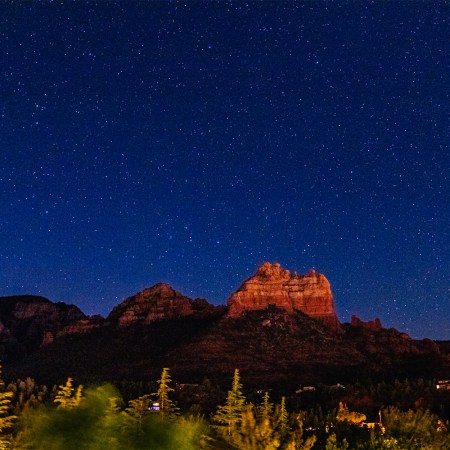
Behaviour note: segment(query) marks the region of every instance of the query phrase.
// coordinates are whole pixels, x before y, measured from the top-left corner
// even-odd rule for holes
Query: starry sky
[[[340,321],[348,321],[353,313],[365,320],[380,317],[384,326],[395,327],[418,338],[450,339],[450,32],[450,3],[442,1],[412,2],[217,1],[161,2],[31,2],[3,1],[0,6],[0,295],[34,294],[78,305],[85,313],[106,315],[120,300],[160,281],[169,282],[183,294],[221,304],[264,261],[279,261],[284,267],[304,273],[313,266],[330,280]]]

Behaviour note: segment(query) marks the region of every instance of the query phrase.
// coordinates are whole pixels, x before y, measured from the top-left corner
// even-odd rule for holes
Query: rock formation
[[[184,296],[173,289],[170,285],[163,283],[158,283],[152,287],[144,290],[130,297],[114,308],[107,318],[107,321],[118,323],[119,326],[129,326],[136,323],[141,323],[148,324],[160,320],[188,316],[195,313],[199,314],[214,311],[215,307],[211,305],[205,300],[199,299],[193,300]]]
[[[0,331],[1,343],[4,345],[3,352],[6,346],[15,350],[8,352],[14,357],[24,355],[34,350],[41,345],[51,343],[55,335],[64,328],[79,320],[82,320],[87,318],[78,307],[60,302],[54,303],[44,297],[28,295],[26,296],[18,296],[0,297]]]
[[[102,316],[98,315],[94,315],[84,319],[79,320],[67,326],[57,333],[57,337],[71,334],[75,334],[86,333],[94,329],[99,328],[103,326],[105,322],[105,320]]]
[[[41,297],[0,297],[0,357],[4,363],[5,373],[10,379],[31,376],[37,379],[60,380],[70,375],[79,378],[98,380],[146,379],[159,375],[161,367],[171,367],[180,380],[200,380],[205,377],[226,379],[236,366],[256,385],[316,382],[334,383],[377,376],[399,377],[445,376],[450,369],[449,344],[415,340],[393,329],[383,329],[379,321],[365,323],[355,317],[350,324],[339,324],[336,317],[330,285],[324,276],[312,271],[305,276],[293,274],[277,265],[266,263],[229,298],[229,307],[210,305],[205,299],[190,300],[166,284],[158,284],[126,299],[112,310],[107,319],[97,316],[87,317],[75,306],[52,302]]]
[[[380,331],[382,328],[381,322],[379,318],[374,319],[373,321],[369,321],[365,322],[363,321],[355,315],[351,315],[351,321],[350,325],[354,327],[360,327],[372,330],[373,331]]]
[[[279,263],[273,264],[266,262],[257,269],[256,274],[244,282],[240,288],[228,299],[228,317],[237,317],[246,311],[266,309],[270,304],[290,312],[298,310],[331,326],[337,327],[339,323],[334,309],[332,292],[328,281],[325,276],[312,270],[305,275],[292,274],[287,270],[282,269]]]
[[[0,297],[0,315],[3,319],[2,322],[8,327],[8,321],[28,319],[48,319],[48,321],[57,322],[64,326],[75,321],[86,317],[78,307],[61,302],[52,302],[44,297],[31,295],[18,296]]]

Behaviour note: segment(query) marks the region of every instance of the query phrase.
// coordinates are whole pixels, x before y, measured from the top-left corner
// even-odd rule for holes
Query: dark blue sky
[[[32,293],[78,305],[85,312],[106,314],[122,299],[159,281],[167,281],[184,294],[221,303],[265,260],[281,262],[284,267],[303,273],[313,266],[331,281],[340,320],[347,321],[353,313],[367,320],[379,316],[385,326],[394,326],[416,337],[450,338],[450,64],[449,2],[212,2],[9,2],[0,4],[0,114],[0,295]]]

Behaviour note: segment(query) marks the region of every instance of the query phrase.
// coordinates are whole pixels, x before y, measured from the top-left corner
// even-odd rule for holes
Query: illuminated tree
[[[148,394],[137,398],[139,399],[130,400],[128,408],[126,408],[126,412],[134,419],[138,422],[139,429],[143,428],[142,427],[142,419],[144,414],[148,413],[149,405],[150,401],[150,397]],[[114,404],[111,404],[110,407],[115,409],[118,407]]]
[[[241,420],[241,416],[244,409],[245,402],[245,398],[242,392],[242,385],[240,382],[239,370],[235,368],[232,384],[232,389],[228,391],[225,405],[219,406],[215,415],[214,414],[213,420],[222,426],[226,426],[228,437],[231,438],[232,433],[238,426]]]
[[[285,401],[285,397],[283,396],[280,403],[277,408],[278,424],[278,428],[283,439],[288,434],[289,430],[289,415],[286,409]]]
[[[9,414],[12,407],[11,402],[14,394],[10,391],[5,391],[5,384],[1,378],[0,378],[0,450],[6,450],[11,448],[11,436],[7,432],[12,426],[14,422],[17,417]],[[1,365],[0,367],[0,377],[1,377]]]
[[[384,410],[382,415],[387,437],[392,438],[397,442],[399,448],[406,448],[409,450],[423,449],[444,450],[450,449],[450,434],[444,426],[444,429],[439,422],[438,417],[427,410],[420,410],[416,411],[410,410],[404,412],[395,407],[391,407]],[[388,439],[384,437],[384,442]]]
[[[175,403],[169,398],[169,393],[175,391],[170,385],[172,381],[169,372],[169,368],[163,368],[160,380],[157,381],[159,385],[158,390],[153,396],[155,397],[155,401],[159,403],[159,408],[161,420],[167,419],[171,419],[178,415],[179,408],[177,408]]]
[[[338,411],[336,419],[341,422],[347,422],[354,425],[361,426],[366,419],[366,415],[356,412],[349,411],[348,406],[344,403],[340,402]]]
[[[283,450],[310,450],[314,445],[317,439],[315,435],[304,438],[303,431],[303,417],[299,415],[296,418],[296,425],[293,430],[289,432],[285,440],[287,439],[287,444],[283,447]]]
[[[81,403],[83,386],[79,385],[75,392],[72,383],[73,379],[69,377],[67,380],[65,385],[60,385],[56,394],[54,401],[54,403],[59,403],[58,408],[65,409],[70,409],[76,407]]]
[[[336,434],[332,433],[328,438],[326,442],[325,450],[347,450],[349,446],[349,445],[346,439],[343,439],[341,443],[339,443],[337,439]]]
[[[270,402],[270,397],[268,392],[266,391],[264,394],[262,402],[259,406],[259,410],[262,417],[263,418],[270,418],[272,415],[274,407],[273,403]]]
[[[240,428],[237,432],[236,429],[233,434],[233,445],[242,450],[274,450],[280,447],[280,436],[275,430],[269,416],[262,416],[259,421],[255,416],[253,405],[247,405],[241,415],[241,421]]]

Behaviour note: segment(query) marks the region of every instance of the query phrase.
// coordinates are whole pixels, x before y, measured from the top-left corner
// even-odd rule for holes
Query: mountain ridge
[[[255,383],[295,382],[313,380],[333,382],[370,376],[425,376],[449,373],[449,349],[446,343],[437,343],[431,340],[414,340],[406,334],[393,329],[384,329],[379,320],[364,322],[353,316],[350,323],[340,323],[335,312],[331,288],[324,275],[313,272],[303,275],[291,274],[278,264],[265,263],[228,298],[228,305],[213,306],[203,299],[189,299],[166,283],[159,283],[127,298],[116,306],[107,317],[85,315],[75,306],[52,302],[42,297],[30,296],[0,298],[0,352],[7,372],[14,376],[30,376],[62,379],[70,375],[86,379],[138,378],[151,376],[162,367],[171,367],[180,379],[187,381],[207,376],[218,378],[228,376],[236,366]]]

